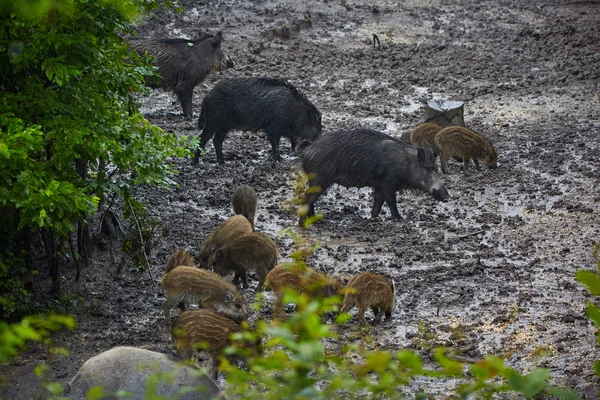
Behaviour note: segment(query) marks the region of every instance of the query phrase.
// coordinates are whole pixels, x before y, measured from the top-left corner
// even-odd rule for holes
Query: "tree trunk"
[[[427,122],[435,123],[442,126],[460,126],[465,127],[464,118],[464,103],[456,101],[443,101],[439,102],[433,101],[428,101],[425,105],[424,121]]]

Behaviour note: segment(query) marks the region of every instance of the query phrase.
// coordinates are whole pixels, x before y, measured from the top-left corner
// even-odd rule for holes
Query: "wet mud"
[[[235,68],[213,75],[195,89],[193,121],[185,121],[175,95],[157,90],[141,98],[143,114],[156,125],[180,135],[199,135],[196,126],[202,97],[223,77],[268,75],[285,78],[301,89],[323,114],[324,131],[367,126],[400,137],[412,131],[421,118],[420,99],[465,101],[465,124],[490,139],[500,156],[498,169],[461,172],[459,163],[450,161],[450,173],[443,178],[452,198],[443,204],[422,193],[399,193],[398,206],[402,219],[392,221],[386,205],[378,218],[370,219],[371,190],[333,186],[314,206],[326,217],[305,232],[306,237],[321,243],[310,264],[333,276],[353,276],[368,270],[394,277],[396,300],[392,321],[379,323],[364,333],[356,317],[340,329],[341,339],[387,349],[413,348],[427,360],[436,346],[452,347],[467,359],[479,359],[488,354],[504,355],[508,365],[526,372],[538,366],[550,369],[552,384],[574,387],[584,398],[598,398],[598,382],[591,365],[600,357],[592,326],[583,311],[589,294],[573,277],[577,269],[595,267],[592,245],[600,240],[600,6],[591,2],[542,1],[408,0],[401,2],[337,1],[183,1],[184,15],[162,10],[139,26],[140,37],[193,37],[200,30],[224,32],[223,47],[236,63]],[[187,159],[172,159],[180,172],[175,178],[179,186],[171,189],[139,188],[135,196],[149,205],[151,215],[169,232],[150,252],[151,272],[157,282],[172,251],[183,247],[196,257],[202,243],[219,223],[232,214],[230,198],[237,185],[250,184],[259,195],[256,230],[274,236],[284,261],[292,250],[292,241],[278,233],[283,229],[297,230],[297,220],[284,206],[294,192],[293,174],[301,167],[286,138],[279,147],[285,162],[273,165],[269,143],[263,133],[230,132],[224,144],[225,165],[218,165],[212,141],[196,167]],[[163,329],[161,306],[164,298],[159,285],[154,287],[147,272],[138,272],[129,261],[118,275],[119,244],[113,244],[113,258],[107,248],[96,250],[94,268],[83,271],[81,283],[71,282],[75,273],[65,272],[65,289],[86,299],[68,308],[80,321],[76,331],[56,335],[55,342],[71,350],[71,356],[51,358],[38,345],[1,370],[10,383],[0,390],[8,398],[30,398],[40,390],[32,368],[42,361],[50,364],[49,378],[66,383],[85,359],[116,345],[130,345],[168,352],[172,344]],[[309,10],[312,26],[291,31],[289,39],[274,36],[273,29],[303,19]],[[435,396],[447,393],[453,382],[435,383],[419,380],[414,384]],[[250,318],[270,318],[271,297],[263,310]],[[255,300],[252,289],[243,292],[247,302]],[[372,44],[373,33],[381,40],[380,49]]]

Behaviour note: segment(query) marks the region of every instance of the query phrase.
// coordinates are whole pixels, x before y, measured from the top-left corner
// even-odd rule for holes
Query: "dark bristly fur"
[[[449,196],[436,167],[435,160],[431,151],[416,147],[381,132],[366,129],[359,129],[348,131],[340,131],[321,136],[301,153],[303,169],[309,177],[309,189],[306,193],[304,203],[309,207],[307,216],[314,215],[314,203],[328,187],[335,183],[347,187],[374,187],[374,200],[371,216],[375,217],[379,214],[384,201],[389,206],[393,218],[400,218],[396,201],[397,190],[416,189],[429,193],[437,200],[446,201]],[[305,217],[301,217],[299,223],[303,226]]]
[[[393,280],[371,272],[366,272],[355,277],[348,283],[348,287],[356,290],[352,293],[346,294],[342,303],[341,311],[346,313],[351,310],[354,306],[358,306],[358,319],[365,326],[369,324],[364,317],[366,310],[371,309],[375,316],[375,323],[379,320],[382,314],[385,314],[386,321],[390,320],[395,301]]]
[[[218,162],[223,164],[222,144],[228,132],[232,130],[244,130],[256,132],[264,130],[271,144],[275,161],[282,161],[279,151],[279,145],[281,137],[289,137],[294,151],[297,139],[315,140],[321,133],[321,114],[311,102],[296,88],[285,80],[263,77],[240,77],[220,81],[203,99],[200,117],[198,123],[198,129],[203,129],[201,136],[201,142],[194,158],[194,163],[198,162],[200,154],[210,139],[213,139]]]
[[[170,325],[170,310],[179,304],[197,304],[205,309],[209,309],[227,316],[236,321],[243,321],[247,316],[244,300],[235,286],[214,272],[202,269],[181,266],[164,275],[161,280],[166,299],[163,305],[166,325]]]
[[[156,65],[161,78],[158,85],[152,82],[147,83],[152,87],[158,87],[175,92],[181,104],[185,118],[189,120],[192,118],[192,98],[194,88],[212,72],[222,70],[234,66],[231,60],[221,49],[222,36],[220,32],[215,35],[204,35],[196,39],[135,39],[131,41],[132,48],[142,55],[146,53],[156,58]]]

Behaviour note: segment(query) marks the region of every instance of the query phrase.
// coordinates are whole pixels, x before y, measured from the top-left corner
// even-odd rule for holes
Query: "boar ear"
[[[234,294],[230,291],[226,291],[225,296],[226,301],[229,302],[233,302],[233,301],[235,298]]]
[[[426,168],[433,168],[434,166],[434,160],[432,151],[429,149],[426,150],[422,148],[418,147],[417,149],[418,153],[418,160],[420,165]]]
[[[215,258],[217,262],[221,262],[222,261],[224,256],[222,250],[220,249],[218,249],[215,254]]]
[[[222,33],[220,30],[218,33],[214,35],[213,46],[216,48],[220,46],[222,39]]]

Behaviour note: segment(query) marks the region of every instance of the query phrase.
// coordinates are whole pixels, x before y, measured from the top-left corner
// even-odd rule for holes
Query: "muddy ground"
[[[185,14],[162,11],[140,25],[140,36],[193,37],[199,29],[224,32],[224,47],[236,63],[235,68],[213,75],[196,89],[194,103],[196,119],[203,95],[222,77],[266,75],[284,77],[304,91],[323,114],[324,132],[350,127],[371,127],[398,137],[410,131],[422,118],[418,98],[464,100],[466,125],[488,136],[499,153],[500,168],[463,174],[456,162],[444,179],[453,199],[441,204],[422,192],[399,195],[400,221],[392,221],[385,205],[382,217],[370,219],[371,191],[333,187],[315,206],[326,217],[305,233],[308,238],[323,243],[312,260],[314,266],[334,275],[353,275],[366,270],[393,275],[397,290],[397,303],[392,322],[381,323],[363,335],[356,319],[341,329],[341,338],[390,349],[414,348],[427,359],[431,348],[440,345],[459,349],[464,357],[478,359],[489,354],[505,355],[508,365],[527,372],[538,365],[550,369],[552,383],[575,388],[584,398],[598,398],[598,382],[593,373],[592,362],[600,357],[592,326],[583,312],[589,294],[573,279],[576,269],[593,268],[592,245],[600,240],[600,4],[592,2],[558,1],[407,0],[402,2],[342,1],[181,1]],[[173,160],[179,170],[177,190],[139,189],[135,195],[150,205],[151,214],[168,230],[168,237],[160,239],[150,255],[154,279],[159,278],[169,255],[175,248],[186,248],[196,257],[199,246],[220,221],[232,215],[230,200],[234,188],[243,182],[254,186],[260,198],[256,229],[276,237],[283,260],[292,251],[292,241],[277,234],[284,228],[296,229],[296,220],[281,204],[293,194],[292,174],[300,167],[285,138],[281,147],[285,163],[273,166],[267,140],[261,133],[231,132],[224,146],[226,165],[217,165],[212,143],[197,167],[189,159]],[[65,291],[84,302],[64,302],[80,322],[76,331],[57,335],[54,342],[71,350],[69,358],[48,358],[45,349],[34,346],[14,363],[0,368],[10,382],[0,392],[7,399],[32,399],[40,390],[32,368],[44,360],[50,363],[49,378],[66,383],[86,358],[117,345],[134,345],[167,352],[171,344],[162,331],[162,290],[152,285],[148,272],[139,272],[129,263],[117,276],[118,250],[113,263],[108,248],[97,248],[94,268],[83,272],[82,282],[74,283],[72,271],[65,271]],[[196,121],[185,121],[173,94],[157,91],[141,99],[143,113],[156,125],[183,135],[197,135]],[[313,25],[286,40],[274,37],[271,30],[286,21],[302,20],[308,10]],[[451,384],[436,385],[414,384],[439,398]],[[381,40],[381,50],[374,47],[369,40],[375,32]],[[251,319],[271,317],[270,306]],[[253,290],[245,291],[246,301],[254,300]]]

